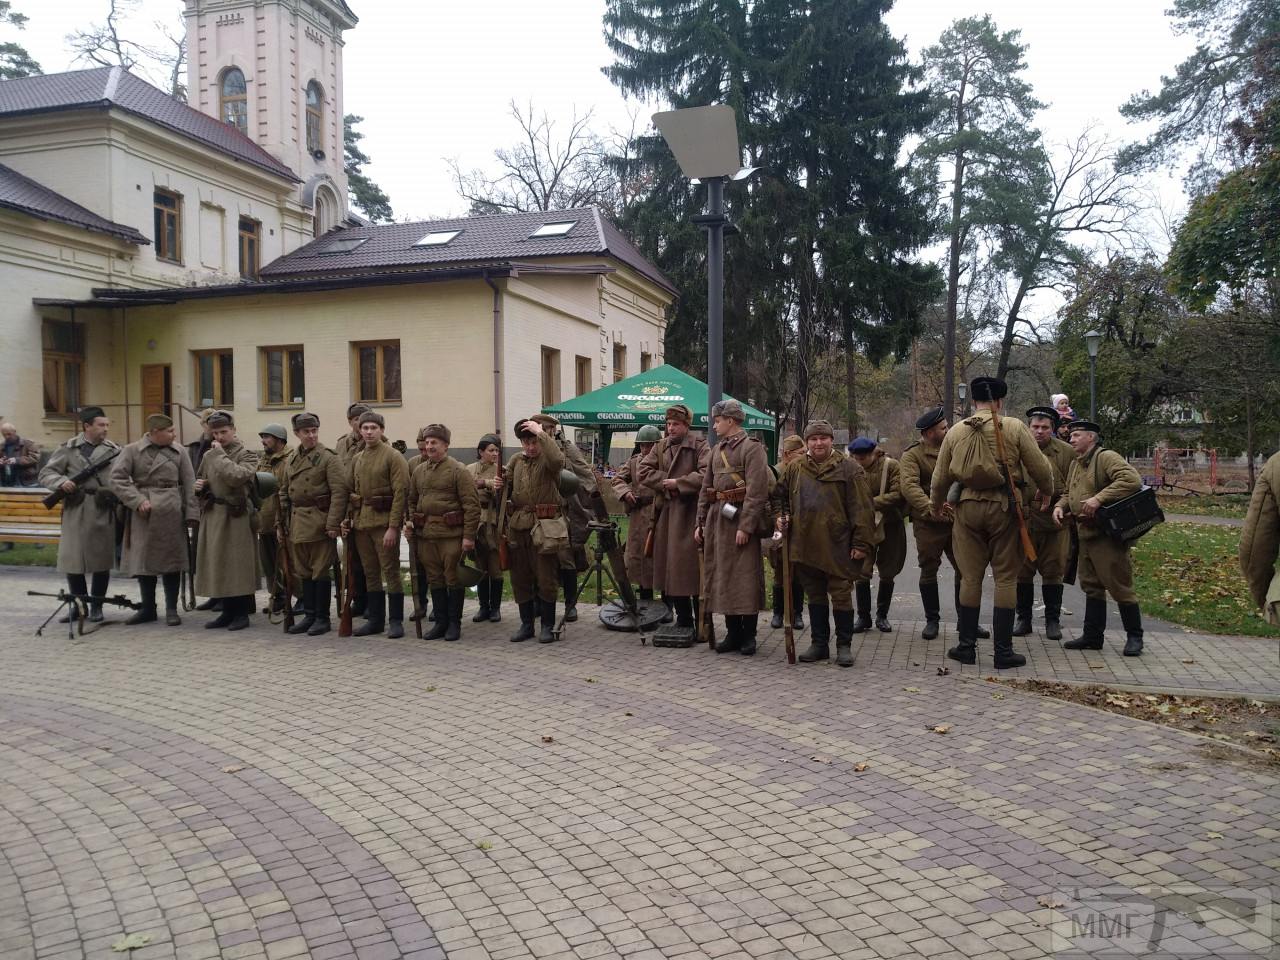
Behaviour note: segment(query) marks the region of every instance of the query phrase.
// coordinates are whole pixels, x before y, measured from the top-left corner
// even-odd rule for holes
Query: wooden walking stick
[[[788,515],[784,519],[782,538],[783,585],[784,591],[784,633],[785,649],[789,665],[795,665],[796,659],[794,632],[794,609],[792,589],[792,572],[789,543],[789,535],[790,527]]]
[[[1018,492],[1013,483],[1005,448],[1000,412],[992,409],[992,421],[994,429],[998,456],[1017,520],[1023,551],[1028,561],[1034,563],[1038,557],[1031,539]]]

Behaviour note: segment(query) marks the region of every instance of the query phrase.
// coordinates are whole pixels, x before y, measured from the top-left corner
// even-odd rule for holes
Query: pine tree
[[[344,171],[347,175],[351,202],[373,222],[390,222],[393,217],[391,204],[387,194],[361,171],[363,167],[371,159],[359,148],[359,142],[365,136],[354,128],[365,118],[348,113],[344,118]]]
[[[0,80],[12,79],[42,74],[41,68],[24,47],[18,43],[10,41],[0,42]],[[10,0],[0,0],[0,25],[8,25],[20,30],[24,29],[28,19],[24,14],[13,11]]]

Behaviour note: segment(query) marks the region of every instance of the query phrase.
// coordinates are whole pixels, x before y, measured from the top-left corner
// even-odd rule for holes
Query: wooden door
[[[171,379],[170,366],[166,364],[151,364],[141,366],[141,399],[143,419],[152,414],[157,413],[169,414],[171,402]]]

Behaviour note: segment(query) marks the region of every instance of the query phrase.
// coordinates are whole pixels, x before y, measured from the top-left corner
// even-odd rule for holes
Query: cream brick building
[[[440,420],[453,426],[458,452],[495,427],[509,440],[515,418],[663,362],[662,337],[674,287],[594,208],[371,227],[349,213],[342,161],[342,44],[357,19],[343,0],[186,0],[190,44],[189,104],[182,104],[122,69],[105,68],[0,82],[0,342],[10,375],[0,380],[0,414],[47,447],[72,434],[75,408],[91,402],[108,408],[118,439],[137,438],[147,412],[172,410],[187,440],[196,433],[193,411],[212,404],[233,408],[243,435],[306,408],[320,414],[328,439],[342,433],[347,404],[365,399],[386,415],[390,436],[411,441],[420,424]]]

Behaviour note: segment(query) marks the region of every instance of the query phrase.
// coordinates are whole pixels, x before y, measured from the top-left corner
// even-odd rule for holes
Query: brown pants
[[[457,567],[462,557],[462,543],[460,534],[458,537],[425,539],[420,537],[416,541],[418,557],[425,574],[429,588],[455,588],[459,586],[457,579]]]
[[[912,526],[917,548],[917,558],[921,584],[936,583],[942,557],[946,556],[954,570],[959,570],[952,546],[952,524],[925,520],[912,520]]]
[[[534,548],[530,531],[509,531],[510,572],[513,592],[516,603],[525,603],[537,598],[547,602],[555,602],[560,588],[559,578],[560,562],[556,554],[541,554]]]
[[[1063,583],[1067,564],[1070,545],[1070,533],[1068,527],[1054,530],[1030,529],[1029,533],[1038,558],[1034,563],[1026,559],[1025,554],[1020,554],[1022,562],[1018,579],[1019,583],[1033,583],[1036,575],[1039,574],[1044,584],[1053,585]]]
[[[295,572],[300,578],[318,581],[332,579],[332,570],[337,554],[336,541],[327,537],[323,540],[292,544],[295,565]]]
[[[812,604],[822,605],[829,596],[831,609],[839,611],[853,610],[853,579],[832,576],[824,570],[804,564],[794,563],[792,573],[802,586],[806,596]]]
[[[1080,587],[1090,599],[1104,599],[1108,592],[1118,604],[1137,603],[1137,598],[1133,589],[1130,551],[1128,546],[1118,544],[1106,536],[1082,537],[1079,542],[1079,562],[1078,571]]]
[[[994,607],[1012,609],[1016,604],[1016,582],[1023,558],[1017,524],[1011,513],[999,501],[981,500],[962,500],[956,507],[956,518],[952,533],[953,545],[961,580],[960,600],[965,607],[980,607],[983,581],[988,567],[992,570],[995,586]]]
[[[365,576],[366,589],[371,592],[384,589],[387,593],[402,594],[404,591],[399,562],[399,540],[390,548],[383,547],[382,542],[386,527],[377,527],[372,529],[354,531],[355,545],[360,557]]]

